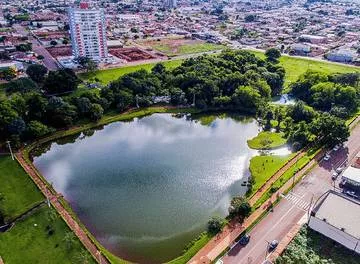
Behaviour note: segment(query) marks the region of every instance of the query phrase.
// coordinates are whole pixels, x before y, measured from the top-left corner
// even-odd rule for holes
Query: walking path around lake
[[[20,150],[20,152],[16,154],[16,159],[31,178],[40,190],[44,195],[50,202],[70,228],[79,239],[84,246],[91,254],[95,260],[99,263],[103,264],[110,263],[107,258],[102,255],[100,251],[96,245],[89,237],[85,231],[81,228],[79,224],[68,211],[59,201],[58,198],[62,195],[58,194],[53,194],[49,189],[46,184],[41,178],[36,170],[31,163],[30,165],[23,156],[23,154]]]

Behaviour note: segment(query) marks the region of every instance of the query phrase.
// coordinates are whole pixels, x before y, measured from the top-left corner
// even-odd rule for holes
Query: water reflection
[[[257,155],[257,151],[248,148],[246,140],[257,135],[259,128],[255,120],[247,118],[210,117],[207,124],[198,120],[189,120],[185,117],[177,118],[167,114],[157,114],[125,123],[119,122],[105,126],[102,130],[93,130],[69,139],[65,139],[51,144],[46,153],[34,158],[34,163],[47,179],[70,203],[80,218],[95,236],[110,250],[117,255],[134,261],[148,263],[165,261],[181,254],[184,246],[203,230],[210,215],[226,215],[229,202],[232,196],[242,194],[246,191],[246,187],[240,185],[249,173],[248,168],[249,160],[252,156]]]

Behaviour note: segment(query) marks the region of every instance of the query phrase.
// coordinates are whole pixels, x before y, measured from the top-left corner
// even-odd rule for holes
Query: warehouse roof
[[[360,239],[360,227],[359,223],[360,217],[360,204],[354,200],[333,191],[330,191],[326,196],[321,202],[314,210],[316,218],[323,220],[327,223],[348,234],[356,238]]]

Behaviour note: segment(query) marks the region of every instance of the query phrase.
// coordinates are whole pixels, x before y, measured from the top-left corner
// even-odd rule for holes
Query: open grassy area
[[[299,264],[304,263],[310,264],[314,263],[349,264],[356,264],[360,263],[360,256],[339,244],[321,234],[314,231],[304,226],[289,245],[281,257],[278,258],[275,263],[278,264]]]
[[[226,48],[226,46],[217,44],[209,43],[203,43],[185,44],[174,47],[172,45],[165,43],[159,43],[159,44],[152,46],[156,49],[164,53],[169,56],[173,56],[198,53],[205,52],[206,52],[224,49]]]
[[[103,84],[107,84],[112,81],[117,79],[123,75],[126,74],[142,69],[148,70],[149,72],[156,63],[148,63],[150,64],[145,64],[130,66],[126,66],[118,68],[104,70],[100,70],[93,73],[83,73],[79,74],[79,77],[83,80],[87,80],[95,78],[99,79]],[[169,60],[167,61],[163,61],[162,63],[169,69],[175,68],[175,67],[179,66],[182,62],[182,60]]]
[[[85,250],[80,242],[75,236],[71,239],[65,239],[66,234],[72,234],[66,224],[60,217],[52,217],[51,215],[57,216],[55,210],[44,206],[29,217],[24,220],[19,222],[11,229],[4,233],[0,233],[0,254],[6,264],[40,263],[58,264],[71,263],[95,263],[89,253]]]
[[[277,172],[286,162],[292,158],[295,154],[290,154],[292,155],[282,156],[271,155],[261,156],[257,156],[253,157],[250,161],[250,171],[252,176],[255,181],[254,185],[253,186],[252,193],[255,193],[269,178],[273,176],[273,174]]]
[[[74,236],[70,243],[66,243],[64,239],[67,233],[73,234],[54,209],[43,206],[24,219],[16,223],[11,229],[4,233],[0,233],[0,255],[6,263],[14,264],[31,263],[83,263],[81,255],[90,260],[88,263],[95,263],[78,239]],[[10,156],[0,156],[0,178],[1,182],[0,187],[1,198],[0,203],[0,208],[7,220],[12,219],[25,211],[45,199],[43,195],[17,162],[12,160]]]
[[[288,141],[283,137],[283,133],[279,133],[263,131],[264,132],[261,132],[255,137],[247,141],[249,147],[253,149],[269,149],[278,147],[283,145]]]
[[[17,161],[13,161],[10,156],[0,156],[0,209],[5,218],[5,220],[9,220],[14,218],[41,201],[44,200],[44,197],[33,182],[26,174]]]
[[[304,73],[308,70],[312,70],[322,72],[328,74],[337,73],[360,72],[360,67],[356,67],[349,65],[327,62],[329,61],[319,61],[311,59],[289,56],[282,56],[280,59],[280,64],[284,67],[286,71],[285,80],[285,87],[287,87],[290,83],[294,82],[298,79],[300,75]],[[249,51],[262,58],[265,58],[264,53],[259,51],[254,51],[253,50]]]

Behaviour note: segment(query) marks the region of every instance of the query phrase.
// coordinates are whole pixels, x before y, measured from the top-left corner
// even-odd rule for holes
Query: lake
[[[248,148],[246,140],[257,135],[259,128],[255,120],[251,118],[225,115],[217,116],[204,116],[197,120],[191,120],[185,117],[175,117],[169,114],[154,114],[150,116],[128,122],[118,122],[107,125],[101,129],[49,144],[45,152],[34,158],[34,164],[58,192],[62,193],[84,224],[105,247],[114,254],[129,260],[144,263],[155,263],[164,262],[180,255],[187,244],[206,228],[206,224],[209,218],[214,215],[225,216],[232,196],[245,194],[246,190],[241,184],[249,175],[248,167],[250,158],[258,153]]]

